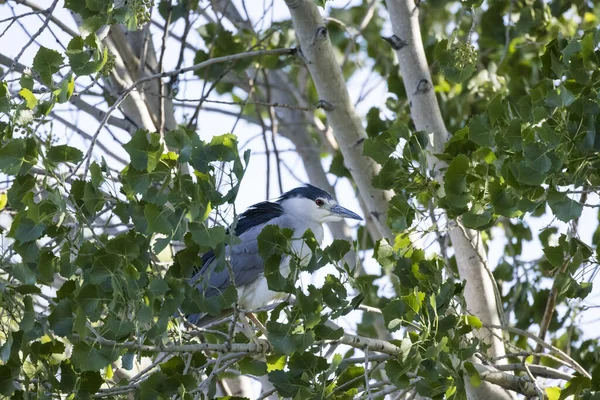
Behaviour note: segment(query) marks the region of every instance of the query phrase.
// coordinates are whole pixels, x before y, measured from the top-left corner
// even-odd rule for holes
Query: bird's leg
[[[261,345],[257,336],[256,335],[255,331],[250,324],[248,320],[247,315],[253,315],[249,313],[240,312],[239,317],[244,333],[248,339],[254,343],[258,346],[260,346]]]
[[[247,315],[248,319],[250,319],[260,331],[261,331],[265,338],[267,337],[267,331],[265,327],[256,317],[253,313],[248,313]]]
[[[240,312],[239,317],[245,334],[251,342],[257,345],[261,352],[264,356],[267,353],[269,346],[265,346],[265,342],[260,340],[256,335],[256,331],[252,327],[249,322],[248,319],[252,320],[256,326],[265,335],[265,339],[267,333],[265,328],[256,317],[253,313],[248,313]]]

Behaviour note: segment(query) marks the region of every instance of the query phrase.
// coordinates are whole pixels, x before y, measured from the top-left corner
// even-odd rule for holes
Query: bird
[[[266,225],[273,225],[294,230],[292,238],[300,238],[309,228],[320,245],[323,239],[323,223],[339,221],[345,218],[363,220],[359,215],[339,205],[329,193],[308,183],[284,193],[275,201],[266,201],[255,204],[239,215],[234,234],[240,239],[226,249],[226,258],[231,266],[238,299],[237,305],[243,318],[245,311],[255,310],[285,296],[270,290],[264,275],[264,262],[259,253],[257,237]],[[231,285],[230,268],[215,270],[218,264],[214,252],[210,251],[202,255],[202,265],[196,274],[191,278],[190,283],[198,290],[203,291],[206,298],[217,296]],[[311,257],[311,251],[299,240],[292,240],[292,251],[299,257],[301,265],[307,265]],[[217,317],[198,313],[187,316],[188,322],[200,327],[207,325],[224,316]],[[286,278],[289,274],[289,257],[284,257],[280,264],[280,272]],[[248,311],[247,315],[258,325],[257,321]]]

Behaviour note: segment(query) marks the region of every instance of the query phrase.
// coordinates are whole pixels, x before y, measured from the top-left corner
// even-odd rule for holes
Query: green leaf
[[[388,243],[386,239],[380,239],[375,245],[374,249],[373,258],[386,270],[391,270],[396,262],[396,258],[393,247]]]
[[[132,321],[124,320],[120,318],[116,318],[113,316],[108,316],[104,321],[104,335],[107,339],[116,340],[121,340],[128,337],[135,329],[135,325]]]
[[[544,391],[549,400],[559,400],[560,395],[561,393],[561,389],[558,387],[547,387],[549,388],[545,388]]]
[[[101,168],[95,161],[90,164],[90,168],[91,182],[93,186],[93,187],[97,188],[101,185],[104,180],[104,176]]]
[[[558,219],[564,222],[568,222],[572,220],[580,217],[583,209],[583,206],[578,202],[570,198],[564,193],[553,191],[548,194],[548,203],[554,214]]]
[[[140,129],[134,133],[130,141],[122,147],[129,153],[132,166],[139,171],[145,171],[152,172],[156,167],[163,152],[163,146],[160,140],[160,136],[156,133],[151,133],[145,130]]]
[[[82,371],[98,371],[113,362],[117,360],[120,354],[118,348],[105,348],[103,347],[99,348],[91,346],[84,342],[78,342],[73,346],[72,360],[74,365]]]
[[[199,245],[214,248],[220,243],[223,243],[227,235],[226,229],[220,226],[210,227],[212,228],[207,227],[203,224],[195,223],[191,223],[189,226],[189,230],[192,235],[192,240]]]
[[[73,325],[74,321],[73,310],[73,302],[69,299],[61,299],[50,314],[48,320],[50,327],[56,335],[63,336],[70,336],[73,332]]]
[[[374,136],[370,135],[364,142],[363,155],[370,157],[380,164],[383,165],[396,150],[400,139],[409,137],[409,132],[407,127],[399,120],[396,120],[389,128],[384,130],[381,134]]]
[[[269,321],[267,324],[268,338],[275,352],[289,356],[297,352],[301,352],[314,343],[315,339],[314,333],[310,331],[303,333],[292,333],[292,326],[288,324],[282,324],[277,322]]]
[[[483,327],[482,321],[477,317],[472,315],[467,315],[469,316],[465,316],[466,324],[476,329],[479,329]]]
[[[584,389],[590,388],[591,384],[591,379],[581,376],[574,376],[561,391],[560,395],[559,400],[574,399],[580,399],[582,393]]]
[[[396,360],[389,360],[385,365],[385,370],[388,377],[393,384],[397,387],[402,389],[407,388],[410,384],[410,380],[407,374],[412,367],[410,363],[402,363]]]
[[[321,340],[337,340],[341,338],[344,334],[343,328],[334,329],[328,326],[323,324],[318,325],[313,328],[315,335],[316,339]]]
[[[237,159],[239,155],[237,145],[237,137],[232,134],[225,134],[223,135],[215,136],[211,139],[210,146],[210,151],[214,161],[233,161]]]
[[[107,10],[107,8],[113,3],[109,0],[85,0],[86,7],[90,10],[96,12],[102,12]]]
[[[261,233],[257,236],[259,253],[264,260],[274,255],[278,255],[287,252],[290,247],[293,231],[290,229],[282,229],[275,225],[267,225],[262,229]]]
[[[254,360],[250,357],[246,357],[239,361],[238,365],[242,374],[246,375],[259,376],[263,376],[268,373],[267,368],[267,364],[262,361]]]
[[[17,225],[13,232],[13,230],[11,226],[12,237],[17,240],[23,243],[30,242],[40,238],[44,234],[45,226],[42,224],[37,224],[29,218],[21,218],[18,220],[16,220],[12,223]]]
[[[287,357],[283,355],[274,354],[270,354],[266,356],[267,366],[267,371],[270,372],[276,370],[283,370],[286,364],[287,358]]]
[[[516,211],[516,207],[519,199],[517,192],[512,188],[508,186],[503,186],[495,181],[489,183],[489,194],[491,202],[494,207],[494,213],[510,217]]]
[[[25,71],[21,76],[19,82],[20,86],[25,89],[27,89],[31,92],[33,91],[34,87],[34,80],[30,72]]]
[[[509,145],[511,150],[516,151],[523,151],[523,138],[521,135],[521,120],[517,119],[512,119],[504,132],[499,134],[505,138]]]
[[[37,156],[37,151],[35,147],[35,142],[31,143],[29,140],[21,139],[11,139],[5,146],[0,149],[0,170],[6,174],[11,175],[20,175],[24,174],[30,170]]]
[[[484,114],[482,115],[478,115],[470,119],[468,127],[469,127],[469,139],[475,143],[481,146],[492,147],[494,144],[494,139],[495,137],[493,129],[490,127],[488,117],[488,116]]]
[[[36,107],[38,100],[33,93],[28,89],[24,88],[19,91],[19,95],[25,100],[26,107],[32,110]]]
[[[299,390],[299,387],[290,380],[290,375],[282,370],[275,370],[268,373],[268,379],[273,385],[277,390],[278,394],[286,398],[295,398],[295,397]]]
[[[415,289],[414,292],[409,294],[405,296],[401,296],[402,300],[416,313],[419,313],[425,297],[425,293],[419,291]]]
[[[165,135],[165,141],[168,148],[175,151],[179,154],[179,162],[183,163],[188,162],[191,160],[193,146],[193,142],[197,137],[197,133],[181,128],[175,130],[167,132]]]
[[[8,112],[11,108],[12,102],[11,104],[11,100],[10,91],[8,90],[8,86],[6,82],[0,82],[0,112],[4,113]]]
[[[88,36],[93,34],[109,22],[108,18],[108,14],[104,13],[100,13],[86,17],[83,22],[79,27],[79,32],[81,33],[82,37],[87,38]],[[82,0],[75,0],[72,2],[80,1]]]
[[[35,321],[36,315],[34,311],[33,305],[33,301],[31,296],[25,296],[23,300],[24,309],[22,318],[19,324],[20,329],[24,332],[29,332],[33,328]]]
[[[492,220],[493,212],[489,209],[476,212],[472,210],[462,215],[462,222],[465,227],[473,229],[479,229],[486,228]]]
[[[5,341],[0,348],[0,362],[5,363],[9,360],[11,354],[11,350],[13,343],[13,338],[12,334],[8,334],[6,338],[5,337]],[[27,297],[31,302],[31,297],[27,295]]]
[[[52,162],[68,162],[75,163],[81,161],[83,158],[83,153],[79,149],[66,145],[59,145],[57,146],[53,146],[48,150],[47,155],[47,159]]]
[[[407,229],[411,226],[415,216],[415,211],[413,207],[411,207],[403,193],[396,193],[396,195],[389,201],[388,220],[392,228],[396,232],[401,232]]]
[[[36,278],[35,274],[28,265],[24,264],[18,264],[13,267],[12,273],[15,278],[24,284],[30,285],[36,284]]]
[[[564,262],[565,255],[564,254],[564,250],[563,246],[553,246],[543,247],[543,251],[551,265],[555,267],[561,267]]]
[[[503,263],[498,264],[495,269],[494,268],[493,274],[496,280],[508,281],[512,281],[514,272],[514,267],[510,264],[506,262],[501,262]]]
[[[460,212],[465,209],[470,199],[471,195],[468,190],[467,183],[467,173],[469,170],[469,160],[464,154],[458,154],[451,162],[444,177],[444,186],[446,193],[446,200],[451,208]]]
[[[144,206],[144,214],[146,218],[148,226],[148,232],[153,233],[151,232],[162,233],[168,235],[172,234],[173,230],[173,226],[169,220],[169,216],[173,214],[173,212],[166,208],[160,209],[154,204],[149,203]]]
[[[333,155],[329,169],[329,173],[339,177],[345,177],[349,178],[351,177],[350,173],[344,164],[344,159],[342,154],[338,151]]]
[[[75,85],[74,76],[71,72],[60,82],[60,92],[58,98],[59,103],[66,103],[71,97],[74,91]]]
[[[104,197],[101,191],[95,187],[91,182],[86,181],[84,187],[82,199],[85,209],[90,216],[101,210],[104,203]]]
[[[59,71],[60,67],[63,63],[64,59],[60,53],[54,50],[41,46],[35,56],[33,62],[33,71],[40,75],[42,82],[49,86],[53,85],[52,76],[53,74]]]
[[[102,311],[102,305],[106,298],[105,294],[97,284],[84,284],[77,296],[77,305],[81,308],[78,308],[78,314],[82,314],[88,318],[92,322],[96,321],[100,318]]]
[[[92,33],[86,37],[85,40],[78,36],[73,38],[69,43],[67,49],[66,54],[69,59],[69,63],[76,75],[81,76],[89,75],[100,71],[107,61],[108,59],[108,49],[99,42],[95,34]]]
[[[390,332],[396,331],[402,327],[402,323],[404,320],[404,316],[406,312],[406,303],[399,299],[393,299],[384,307],[382,311],[386,327]]]
[[[119,235],[109,241],[106,245],[106,249],[109,253],[121,255],[125,257],[130,260],[134,260],[140,256],[140,249],[133,236],[129,233]]]
[[[61,371],[61,377],[59,387],[60,390],[64,392],[70,392],[74,388],[77,381],[77,375],[76,375],[72,365],[68,360],[63,360],[60,365]]]
[[[11,396],[14,391],[18,388],[17,383],[12,380],[18,377],[15,376],[13,379],[13,370],[10,366],[6,365],[0,365],[0,394],[7,396]]]
[[[325,282],[321,290],[323,297],[324,302],[333,310],[341,308],[346,305],[347,292],[344,286],[337,277],[329,273],[325,278]]]

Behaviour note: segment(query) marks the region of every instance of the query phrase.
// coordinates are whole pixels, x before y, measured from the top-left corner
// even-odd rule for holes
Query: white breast
[[[238,292],[238,302],[241,309],[246,310],[255,310],[268,304],[275,300],[281,300],[289,294],[271,291],[263,274],[260,277],[250,283],[237,288]],[[310,249],[305,243],[303,239],[292,239],[292,250],[299,259],[302,265],[307,265],[310,261],[312,254]],[[323,239],[323,227],[319,224],[310,224],[312,226],[304,225],[295,228],[293,238],[300,238],[307,229],[311,229],[319,245]],[[280,272],[286,278],[290,273],[289,262],[289,257],[285,257],[280,266]]]

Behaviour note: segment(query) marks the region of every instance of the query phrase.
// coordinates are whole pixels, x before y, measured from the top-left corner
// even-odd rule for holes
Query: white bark
[[[417,130],[429,133],[430,143],[428,158],[429,167],[437,180],[442,181],[444,165],[432,155],[442,151],[448,135],[435,95],[421,37],[418,17],[419,11],[413,0],[386,0],[394,35],[395,48],[407,94],[411,107],[411,116]],[[454,247],[457,264],[461,278],[466,280],[465,295],[468,311],[480,318],[482,322],[496,325],[501,322],[496,302],[494,285],[486,264],[487,256],[479,233],[459,226],[459,220],[450,231],[450,237]],[[468,395],[470,399],[510,399],[514,397],[499,386],[486,383],[474,388],[468,385]],[[484,337],[482,332],[481,339],[491,346],[488,355],[494,357],[505,355],[504,345],[498,337],[502,337],[501,332],[497,331],[497,336],[487,333]]]
[[[361,121],[352,105],[341,69],[335,57],[325,24],[318,8],[312,0],[286,0],[300,46],[301,54],[311,75],[326,114],[345,160],[345,164],[352,176],[362,196],[369,213],[366,217],[370,219],[377,227],[382,236],[393,242],[393,235],[387,224],[387,203],[391,194],[381,190],[374,189],[371,182],[373,177],[379,170],[379,166],[371,159],[362,155],[363,143],[367,136]]]
[[[114,91],[113,95],[118,96],[119,93],[144,76],[149,75],[146,71],[146,65],[154,69],[157,64],[155,50],[150,40],[147,45],[146,56],[144,68],[140,68],[140,61],[138,57],[142,52],[143,40],[140,32],[136,32],[125,34],[124,27],[116,25],[111,28],[106,41],[111,51],[116,55],[115,68],[109,81]],[[159,129],[157,122],[159,118],[159,103],[160,99],[158,86],[161,81],[157,79],[140,85],[139,90],[131,92],[121,106],[125,114],[139,126],[154,132]],[[176,127],[173,105],[170,99],[164,99],[164,110],[165,122],[164,126],[167,131]]]

